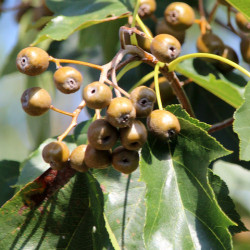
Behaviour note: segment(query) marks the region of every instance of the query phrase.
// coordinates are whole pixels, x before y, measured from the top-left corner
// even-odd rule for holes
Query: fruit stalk
[[[65,132],[60,135],[57,139],[58,141],[62,141],[68,134],[77,124],[77,120],[79,115],[82,110],[86,105],[85,101],[84,100],[82,101],[81,102],[77,108],[73,113],[72,120],[69,126],[65,131]]]

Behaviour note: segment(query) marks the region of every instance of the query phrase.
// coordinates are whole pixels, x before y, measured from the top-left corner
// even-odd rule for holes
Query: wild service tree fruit
[[[42,115],[47,112],[50,108],[51,102],[52,102],[51,98],[49,94],[46,90],[39,87],[33,87],[24,91],[24,92],[21,97],[21,102],[23,110],[28,114],[32,116],[38,116]]]
[[[68,66],[64,66],[66,67],[61,67],[55,71],[53,79],[56,87],[58,90],[65,94],[69,94],[74,93],[79,90],[83,80],[82,74],[76,69],[75,68]]]
[[[16,65],[19,71],[25,74],[32,76],[38,75],[44,72],[48,68],[49,64],[49,56],[47,52],[37,47],[28,47],[26,48],[21,50],[18,54],[16,60]]]

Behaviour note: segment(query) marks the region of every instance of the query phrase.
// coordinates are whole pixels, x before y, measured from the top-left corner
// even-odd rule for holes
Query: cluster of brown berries
[[[193,10],[188,4],[181,2],[174,2],[167,6],[164,12],[164,18],[158,20],[156,26],[156,35],[153,39],[143,38],[137,35],[138,45],[145,50],[153,54],[159,61],[167,63],[178,57],[180,53],[181,49],[181,44],[184,42],[186,30],[191,27],[195,20],[195,15]],[[156,4],[155,0],[141,0],[139,9],[138,13],[142,18],[149,17],[153,15],[156,9]]]
[[[138,39],[138,45],[145,50],[152,53],[159,60],[163,62],[169,62],[179,56],[182,44],[184,43],[186,30],[191,27],[195,20],[195,15],[192,7],[185,3],[181,2],[173,2],[166,7],[164,13],[164,17],[158,20],[156,26],[156,35],[153,39],[143,38]],[[219,36],[213,33],[211,27],[198,37],[196,45],[198,52],[214,54],[224,57],[238,64],[239,60],[237,54],[233,48],[225,44]],[[248,63],[250,63],[250,39],[249,35],[250,29],[250,21],[240,12],[235,13],[235,20],[239,30],[238,34],[241,38],[240,48],[243,59]],[[153,16],[156,9],[157,8],[155,0],[141,0],[139,11],[139,15],[143,18]],[[217,69],[224,73],[230,72],[234,69],[233,67],[220,61],[211,59],[205,59],[214,65]],[[229,6],[228,2],[221,0],[218,3]]]
[[[71,153],[65,143],[61,141],[52,142],[45,146],[42,153],[44,161],[50,164],[51,168],[58,170],[61,169],[68,164],[77,171],[84,172],[91,168],[103,169],[111,165],[117,170],[123,173],[128,174],[132,172],[138,167],[139,161],[139,151],[147,140],[147,130],[165,139],[170,140],[180,132],[180,125],[176,116],[169,112],[164,110],[153,110],[156,100],[156,95],[154,90],[145,86],[141,86],[136,88],[130,93],[130,97],[113,97],[112,91],[110,87],[104,83],[96,81],[89,84],[83,89],[82,94],[83,99],[88,107],[95,110],[106,109],[106,116],[92,122],[88,130],[88,145],[81,145],[74,149]],[[23,73],[33,76],[43,73],[48,68],[49,62],[49,56],[46,52],[39,48],[33,47],[28,47],[19,52],[16,62],[18,69]],[[21,97],[21,101],[24,111],[33,116],[41,115],[50,109],[51,105],[51,97],[47,91],[38,87],[34,87],[26,90]],[[68,94],[73,93],[79,90],[82,82],[82,76],[79,71],[71,67],[59,67],[55,72],[53,77],[56,88],[63,93]],[[141,120],[146,118],[147,128]],[[118,146],[120,141],[121,146]]]

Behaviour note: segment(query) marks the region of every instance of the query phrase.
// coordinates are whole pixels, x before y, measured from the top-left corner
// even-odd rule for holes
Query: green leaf
[[[45,146],[49,143],[53,141],[56,141],[56,139],[50,138],[46,140],[35,150],[35,151],[31,153],[29,157],[25,161],[21,163],[20,169],[21,169],[20,175],[16,184],[16,186],[23,186],[29,182],[30,182],[39,176],[47,170],[50,168],[49,164],[44,162],[43,158],[42,157],[42,151]],[[76,147],[75,143],[73,142],[73,138],[72,136],[68,136],[64,141],[70,149],[72,149]]]
[[[13,196],[15,189],[10,186],[14,185],[16,183],[19,173],[19,167],[20,163],[16,161],[3,160],[1,161],[0,162],[0,188],[1,192],[0,201],[0,206],[1,206],[9,199]]]
[[[118,19],[113,21],[101,23],[96,25],[91,26],[86,29],[81,30],[80,34],[79,45],[80,48],[93,47],[99,45],[101,45],[102,49],[103,55],[105,61],[111,61],[114,56],[119,48],[118,49],[119,35],[118,37],[119,32],[119,28],[124,25],[125,25],[127,20],[123,18],[124,19]],[[102,40],[101,44],[100,43]]]
[[[83,144],[87,144],[87,132],[90,125],[92,123],[92,119],[85,121],[77,125],[77,126],[74,131],[74,139],[76,144],[79,145]]]
[[[145,219],[145,203],[144,199],[145,193],[145,185],[143,182],[139,182],[140,173],[138,169],[130,175],[121,174],[111,167],[106,170],[100,170],[94,171],[94,175],[100,184],[105,196],[105,200],[104,215],[106,219],[106,227],[108,230],[110,235],[113,235],[114,241],[118,243],[121,249],[145,249],[143,238],[143,233],[142,235]]]
[[[183,119],[190,121],[188,122],[192,123],[197,126],[207,131],[212,126],[202,122],[201,122],[197,119],[192,118],[185,110],[180,107],[182,106],[175,104],[177,105],[171,105],[166,107],[166,110],[170,111],[172,113],[176,115],[174,116],[185,118]]]
[[[249,111],[250,101],[250,82],[249,82],[246,87],[244,97],[245,97],[245,101],[242,106],[238,109],[236,111],[234,115],[235,120],[233,124],[233,128],[236,133],[237,133],[240,140],[240,159],[243,160],[248,161],[250,160],[250,156],[249,152],[250,148],[250,127],[248,126],[250,117]]]
[[[92,207],[92,211],[94,223],[94,231],[93,235],[94,241],[94,249],[102,249],[103,246],[106,246],[109,250],[108,246],[111,247],[111,244],[109,239],[109,235],[105,227],[105,223],[103,215],[104,211],[103,206],[104,208],[104,199],[102,191],[99,184],[95,178],[89,173],[86,174],[88,179],[87,183],[89,192],[90,204],[91,209]]]
[[[33,194],[39,189],[37,182],[30,183],[13,197],[11,201],[7,202],[0,210],[0,221],[1,225],[0,234],[0,248],[5,249],[91,249],[97,244],[102,247],[95,249],[107,249],[105,246],[106,242],[105,235],[98,235],[99,242],[95,242],[97,223],[92,214],[92,209],[100,209],[100,207],[89,207],[89,201],[88,188],[93,187],[94,183],[89,186],[89,180],[87,174],[78,174],[72,178],[67,184],[51,197],[43,201],[38,208],[30,208],[27,204],[27,198],[29,194]]]
[[[150,136],[147,145],[142,149],[141,172],[141,180],[145,182],[147,187],[146,200],[146,221],[144,231],[144,238],[147,249],[197,249],[201,248],[208,249],[231,249],[232,245],[231,236],[228,230],[228,227],[235,224],[223,213],[216,200],[213,192],[208,183],[207,174],[207,170],[210,162],[229,153],[226,149],[221,146],[215,139],[189,121],[179,117],[181,125],[181,131],[177,138],[175,143],[168,144],[160,141]]]
[[[239,11],[243,13],[249,18],[250,18],[250,0],[225,0],[228,2]]]
[[[235,206],[232,200],[229,195],[229,191],[227,185],[219,176],[215,175],[211,170],[207,172],[210,174],[208,175],[209,179],[209,183],[211,186],[215,194],[218,203],[224,212],[230,219],[236,223],[237,223],[237,226],[230,226],[229,229],[232,234],[239,233],[243,231],[247,231],[247,230],[243,223],[240,219],[240,217],[236,210],[235,211]]]
[[[47,1],[48,7],[53,11],[54,11],[57,17],[53,18],[39,34],[35,40],[34,39],[33,45],[37,44],[49,38],[53,39],[58,41],[67,39],[70,35],[77,31],[99,23],[126,17],[128,13],[134,5],[134,1],[132,0],[124,2],[123,1],[113,0],[105,1],[107,0],[101,0],[91,1],[93,0],[77,1],[77,2],[72,0],[68,1],[62,1],[53,0]]]
[[[216,79],[215,75],[219,74],[215,72],[210,72],[208,63],[203,62],[199,59],[193,59],[191,60],[187,60],[181,63],[176,67],[176,71],[191,79],[200,86],[204,88],[212,93],[233,107],[238,108],[242,104],[243,100],[241,93],[241,88],[235,84],[225,79]],[[202,68],[204,72],[201,71]]]

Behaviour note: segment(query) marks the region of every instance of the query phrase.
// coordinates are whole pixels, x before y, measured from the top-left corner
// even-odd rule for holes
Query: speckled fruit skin
[[[43,114],[49,110],[52,101],[49,94],[46,90],[39,87],[35,87],[25,90],[21,97],[21,102],[23,110],[28,114],[32,116],[39,116]]]
[[[103,119],[98,119],[91,123],[90,127],[89,125],[87,136],[88,134],[88,142],[95,148],[99,150],[108,150],[112,148],[115,144],[118,138],[119,134],[117,129],[110,124],[107,120]]]
[[[38,75],[46,71],[49,65],[49,56],[47,52],[37,47],[27,47],[19,52],[16,59],[16,65],[19,71],[25,74],[32,76]]]
[[[156,100],[156,96],[155,91],[145,86],[139,86],[132,91],[130,95],[130,99],[132,102],[136,110],[136,117],[147,117],[152,111]]]
[[[241,53],[244,60],[246,62],[250,64],[250,38],[248,37],[243,37],[240,44]]]
[[[136,170],[138,168],[139,162],[139,155],[137,151],[128,150],[121,146],[120,146],[113,151],[112,156],[112,165],[116,170],[125,174],[129,174]]]
[[[129,150],[139,150],[144,145],[147,140],[147,132],[146,128],[142,122],[138,120],[134,120],[131,126],[130,127],[122,128],[120,130],[120,135],[121,143],[123,147]]]
[[[180,31],[186,30],[187,29],[194,23],[195,19],[195,15],[193,10],[188,4],[181,2],[176,2],[169,4],[165,10],[164,13],[165,20],[168,25],[175,30]]]
[[[148,130],[159,137],[159,138],[163,138],[170,139],[180,132],[181,129],[179,121],[177,117],[170,112],[169,111],[161,110],[154,110],[147,119],[147,124]]]
[[[58,170],[61,169],[66,166],[70,153],[68,148],[66,144],[62,142],[56,141],[58,142],[52,142],[48,144],[44,147],[42,152],[42,156],[45,162],[49,163],[52,169]]]
[[[78,171],[79,172],[87,172],[88,170],[88,168],[86,164],[85,163],[85,153],[87,145],[80,145],[74,149],[70,155],[69,160],[70,160],[70,164],[71,168],[72,168]]]
[[[166,34],[161,34],[154,37],[151,44],[151,51],[152,53],[159,61],[164,62],[166,63],[171,61],[179,56],[181,49],[181,45],[177,39],[174,36]]]
[[[185,34],[186,34],[185,30],[183,31],[178,31],[170,27],[166,22],[164,18],[162,18],[158,20],[156,26],[156,33],[157,35],[162,34],[168,34],[173,36],[181,43],[179,44],[183,44],[185,40]]]
[[[244,32],[249,33],[250,31],[250,23],[247,19],[241,12],[237,12],[235,16],[236,23],[240,30]]]
[[[66,67],[62,67],[56,70],[53,77],[56,88],[60,91],[65,94],[69,94],[74,93],[79,90],[83,80],[83,78],[80,72],[74,68],[69,66],[64,66]]]
[[[102,169],[107,168],[110,164],[111,166],[111,152],[108,150],[98,150],[93,147],[89,144],[88,143],[85,153],[85,162],[88,168]]]
[[[148,17],[155,12],[157,6],[156,5],[156,1],[154,0],[140,0],[140,5],[138,11],[139,16],[142,18]]]
[[[113,99],[112,100],[106,112],[107,116],[106,118],[111,125],[115,127],[121,128],[125,127],[130,126],[132,122],[136,116],[136,111],[130,99],[123,97],[117,97]]]
[[[112,92],[110,88],[106,84],[96,81],[87,85],[83,90],[82,96],[86,103],[86,104],[89,108],[96,109],[102,109],[106,107],[110,104],[112,97]]]

